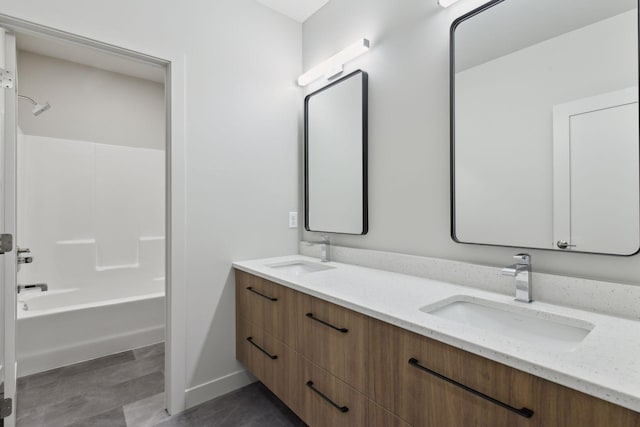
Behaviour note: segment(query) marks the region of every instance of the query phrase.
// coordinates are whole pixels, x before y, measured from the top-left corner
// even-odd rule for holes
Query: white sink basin
[[[310,273],[327,270],[335,268],[330,266],[312,262],[298,260],[296,261],[292,261],[266,265],[269,267],[290,274],[297,276]]]
[[[533,345],[556,351],[572,351],[581,343],[594,327],[592,324],[579,320],[550,314],[530,309],[467,296],[456,296],[422,308],[420,310],[431,315],[463,324],[471,328],[475,328],[504,336]]]

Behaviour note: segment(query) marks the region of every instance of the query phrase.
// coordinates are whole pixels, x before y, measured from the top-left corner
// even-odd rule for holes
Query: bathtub
[[[143,283],[117,282],[97,285],[54,289],[44,292],[37,290],[24,291],[18,294],[16,344],[19,377],[163,341],[165,320],[165,280],[154,279]]]

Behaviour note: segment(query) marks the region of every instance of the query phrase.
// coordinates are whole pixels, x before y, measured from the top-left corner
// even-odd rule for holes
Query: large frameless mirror
[[[452,236],[457,242],[621,255],[634,255],[640,247],[640,197],[638,99],[638,0],[501,0],[492,2],[460,18],[453,24],[451,34],[452,152]]]
[[[305,228],[310,231],[350,234],[366,234],[368,230],[367,196],[367,75],[364,71],[357,71],[307,96],[305,102]]]

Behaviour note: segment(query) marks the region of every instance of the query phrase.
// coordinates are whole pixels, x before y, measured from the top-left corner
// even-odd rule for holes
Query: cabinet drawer
[[[481,426],[485,427],[506,426],[547,427],[551,426],[574,427],[611,427],[640,427],[640,414],[478,356],[378,321],[371,321],[370,347],[371,381],[370,387],[373,400],[415,426],[438,427]],[[527,419],[521,411],[525,407],[534,413]]]
[[[299,407],[299,396],[296,390],[298,382],[297,378],[298,372],[298,361],[296,353],[283,343],[257,326],[246,320],[240,320],[237,325],[236,348],[236,357],[241,362],[266,386],[296,413]]]
[[[301,417],[307,424],[313,427],[367,427],[367,398],[334,376],[301,357],[299,361],[300,365],[299,381]]]
[[[295,315],[294,302],[296,292],[287,288],[250,274],[236,270],[236,287],[237,317],[242,317],[263,328],[268,333],[290,346],[294,347],[295,331]]]
[[[325,369],[362,393],[367,394],[368,382],[368,358],[366,354],[368,345],[368,318],[354,312],[312,297],[302,294],[297,294],[297,302],[298,316],[297,320],[298,328],[298,352],[317,365]]]
[[[368,420],[368,427],[411,427],[410,425],[393,414],[387,410],[378,405],[372,401],[369,401]]]

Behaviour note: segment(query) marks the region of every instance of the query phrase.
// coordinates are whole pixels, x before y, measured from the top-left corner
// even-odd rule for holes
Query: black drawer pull
[[[268,296],[264,294],[253,289],[253,287],[247,287],[246,289],[251,292],[256,294],[264,298],[274,302],[278,300],[277,298]]]
[[[312,313],[307,313],[306,316],[307,317],[313,320],[333,329],[341,333],[347,333],[349,329],[345,328],[340,328],[330,324],[330,323],[324,321],[315,317]]]
[[[307,381],[305,385],[309,388],[330,404],[335,408],[339,410],[340,412],[345,413],[349,411],[349,408],[345,406],[341,406],[332,401],[331,399],[314,387],[314,383],[311,381]]]
[[[254,342],[252,337],[248,337],[246,340],[255,347],[270,358],[270,359],[274,360],[278,359],[278,356],[276,355],[272,355],[257,344]]]
[[[447,382],[463,389],[475,395],[491,402],[505,409],[515,413],[525,418],[532,418],[534,411],[525,407],[518,409],[469,387],[434,371],[419,364],[419,360],[412,358],[408,362],[410,365]]]

